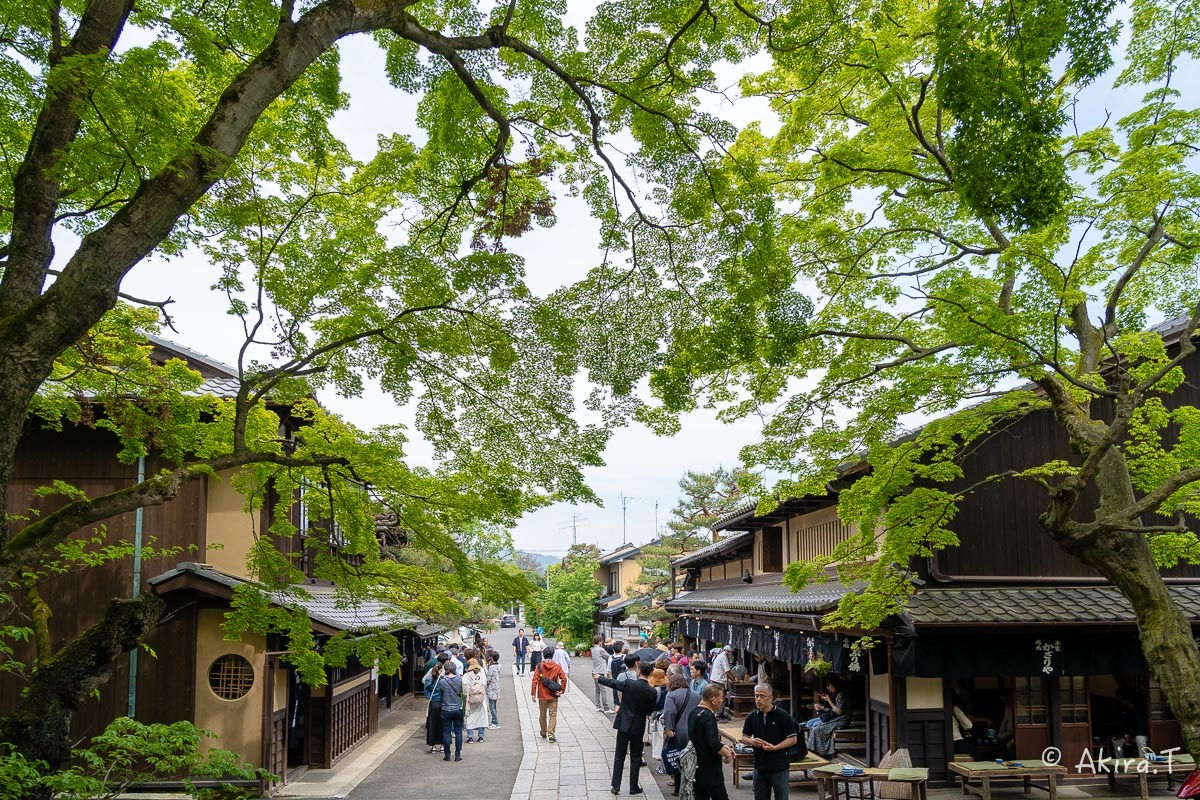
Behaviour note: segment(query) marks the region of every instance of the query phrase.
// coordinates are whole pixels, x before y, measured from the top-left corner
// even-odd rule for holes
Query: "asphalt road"
[[[350,800],[438,800],[449,797],[491,799],[509,797],[516,780],[523,754],[520,726],[510,677],[513,660],[510,647],[498,647],[503,668],[498,713],[502,728],[486,731],[484,744],[463,744],[463,762],[444,762],[440,753],[429,754],[422,728],[406,741],[348,795]],[[485,634],[494,643],[510,642],[512,629],[503,629]]]

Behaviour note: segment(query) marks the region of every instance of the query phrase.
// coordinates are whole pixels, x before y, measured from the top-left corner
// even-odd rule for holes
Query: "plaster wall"
[[[242,641],[225,641],[222,626],[224,611],[220,609],[200,609],[198,613],[195,688],[195,722],[198,727],[214,731],[219,736],[214,746],[239,753],[243,761],[262,767],[262,733],[265,639],[259,635],[247,634]],[[216,659],[227,654],[238,654],[248,660],[254,673],[254,681],[248,693],[237,700],[222,699],[215,694],[209,684],[209,671]]]
[[[246,498],[231,485],[238,470],[225,470],[217,474],[217,478],[208,479],[207,502],[206,551],[203,557],[206,562],[221,571],[241,577],[249,577],[246,564],[248,554],[255,538],[255,516],[245,510]]]

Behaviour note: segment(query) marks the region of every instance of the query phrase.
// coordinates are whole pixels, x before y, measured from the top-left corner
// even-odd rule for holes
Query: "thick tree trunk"
[[[73,714],[92,693],[111,678],[114,661],[141,643],[159,620],[163,609],[163,603],[151,593],[132,600],[113,600],[104,618],[63,648],[32,674],[27,692],[20,707],[0,723],[0,741],[9,743],[29,759],[45,761],[52,771],[70,758],[71,744],[70,728]]]
[[[1069,532],[1051,529],[1050,533],[1064,550],[1090,566],[1114,584],[1128,600],[1136,616],[1142,650],[1151,673],[1159,683],[1180,725],[1185,748],[1193,756],[1200,754],[1200,666],[1200,649],[1193,637],[1189,620],[1174,603],[1160,572],[1152,557],[1145,535],[1134,531],[1108,532],[1092,538],[1072,536]],[[1135,497],[1126,462],[1120,452],[1114,448],[1104,459],[1094,481],[1101,494],[1098,516],[1132,504]]]

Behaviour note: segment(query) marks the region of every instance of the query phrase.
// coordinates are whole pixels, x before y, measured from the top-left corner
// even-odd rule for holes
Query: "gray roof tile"
[[[740,546],[753,541],[753,531],[744,531],[724,537],[719,541],[679,557],[672,562],[674,567],[686,566],[702,560],[710,556],[730,551]]]
[[[1127,599],[1114,586],[1037,586],[1032,587],[974,588],[931,588],[920,591],[909,600],[906,612],[917,626],[976,624],[1026,624],[1098,623],[1131,624],[1135,622],[1134,614]],[[1200,619],[1200,585],[1180,585],[1168,585],[1168,590],[1175,602],[1190,620]]]
[[[666,603],[665,607],[672,612],[693,611],[733,611],[779,613],[820,613],[834,608],[843,596],[853,589],[837,581],[810,584],[799,592],[793,592],[784,584],[742,585],[698,590],[678,597]]]
[[[271,599],[278,605],[304,610],[310,619],[336,629],[356,633],[405,629],[412,630],[423,637],[445,630],[444,626],[427,623],[390,604],[374,600],[351,601],[338,587],[325,585],[304,585],[292,587],[288,592],[274,592]],[[153,587],[183,573],[190,573],[230,588],[254,583],[247,580],[218,570],[209,565],[195,562],[182,562],[172,569],[148,580]]]

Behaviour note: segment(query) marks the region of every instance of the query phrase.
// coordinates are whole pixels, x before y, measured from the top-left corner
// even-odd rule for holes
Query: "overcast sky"
[[[627,496],[625,520],[629,541],[641,544],[653,538],[656,522],[664,524],[678,496],[678,480],[687,469],[703,471],[736,464],[738,449],[756,436],[757,421],[730,426],[717,422],[710,412],[687,416],[681,434],[665,440],[636,425],[616,431],[610,442],[605,467],[588,470],[589,483],[605,507],[557,505],[527,516],[512,532],[518,548],[560,556],[571,543],[571,515],[578,515],[578,541],[595,543],[606,550],[623,543],[621,495]],[[225,296],[210,290],[218,277],[217,270],[201,257],[187,256],[169,261],[149,259],[134,269],[122,287],[129,294],[152,299],[175,298],[170,310],[179,333],[164,331],[165,336],[214,358],[235,364],[243,336],[240,319],[228,315]],[[351,105],[333,120],[333,131],[346,141],[357,159],[368,161],[375,152],[377,135],[398,130],[422,140],[422,132],[413,125],[417,98],[404,95],[386,83],[382,53],[368,37],[357,37],[342,48],[343,74]],[[537,229],[505,245],[526,260],[528,286],[540,296],[583,277],[600,259],[596,229],[582,201],[560,197],[556,208],[558,223],[553,229]],[[344,399],[325,392],[322,402],[360,427],[411,421],[411,415],[373,387],[362,398]],[[571,24],[581,25],[592,4],[572,3]],[[413,441],[410,458],[428,463],[430,450]],[[735,110],[738,117],[765,110],[747,103]]]

